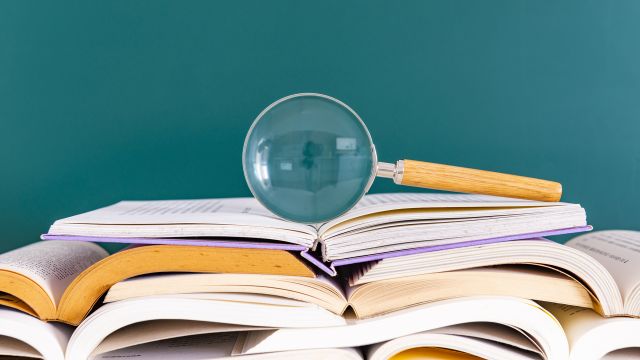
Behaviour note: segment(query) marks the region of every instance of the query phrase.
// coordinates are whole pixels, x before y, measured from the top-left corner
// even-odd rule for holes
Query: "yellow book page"
[[[35,317],[39,317],[39,315],[28,305],[24,302],[12,295],[4,293],[0,293],[0,305],[13,308],[21,311]]]
[[[163,272],[189,272],[288,275],[308,277],[315,277],[315,274],[308,265],[288,251],[263,249],[247,249],[168,245],[150,245],[131,248],[112,255],[98,262],[80,274],[67,288],[62,297],[57,314],[58,320],[72,325],[78,325],[104,293],[113,285],[128,278],[141,275]]]
[[[56,306],[66,287],[76,276],[96,262],[108,255],[106,251],[93,243],[51,240],[53,241],[41,241],[4,253],[0,255],[0,293],[11,295],[0,298],[0,304],[20,310],[31,315],[35,315],[42,320],[56,320]]]
[[[391,357],[390,360],[466,360],[482,360],[482,358],[466,353],[454,350],[439,348],[421,347],[403,351]]]

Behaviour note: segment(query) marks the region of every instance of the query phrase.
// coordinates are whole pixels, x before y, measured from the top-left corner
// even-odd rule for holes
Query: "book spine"
[[[332,267],[333,266],[329,267],[327,265],[317,258],[307,250],[300,252],[300,255],[312,264],[321,270],[325,273],[333,277],[337,276],[337,271]]]

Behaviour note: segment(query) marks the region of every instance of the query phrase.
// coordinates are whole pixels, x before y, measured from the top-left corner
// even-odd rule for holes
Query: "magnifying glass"
[[[400,160],[396,164],[378,162],[376,151],[368,129],[356,112],[344,103],[327,95],[312,93],[301,93],[288,96],[274,102],[261,112],[253,123],[246,137],[243,150],[243,168],[246,181],[255,198],[276,215],[292,221],[315,224],[336,218],[353,207],[368,190],[376,176],[392,178],[396,184],[458,192],[482,194],[545,201],[559,201],[562,191],[561,184],[552,181],[433,163],[410,160]]]

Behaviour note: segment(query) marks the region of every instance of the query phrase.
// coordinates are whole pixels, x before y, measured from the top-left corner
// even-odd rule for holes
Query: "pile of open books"
[[[52,359],[229,359],[594,359],[640,355],[640,259],[640,232],[609,231],[580,234],[564,246],[543,237],[589,231],[584,209],[576,204],[539,202],[474,195],[430,194],[367,195],[357,207],[334,221],[314,226],[288,222],[275,217],[250,198],[166,201],[129,201],[56,221],[40,242],[0,255],[0,355]],[[131,245],[110,256],[96,242],[126,243]]]

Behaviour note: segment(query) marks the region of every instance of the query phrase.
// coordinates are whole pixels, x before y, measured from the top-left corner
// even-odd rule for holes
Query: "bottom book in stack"
[[[28,358],[61,359],[117,359],[121,358],[202,360],[209,359],[420,359],[598,359],[604,356],[626,358],[640,346],[640,320],[629,318],[603,318],[590,309],[546,303],[541,305],[532,301],[515,297],[481,296],[450,299],[422,305],[365,320],[337,316],[315,305],[265,296],[251,296],[234,294],[230,296],[151,296],[125,300],[105,305],[92,314],[75,330],[66,325],[44,322],[14,309],[0,309],[0,354]]]

